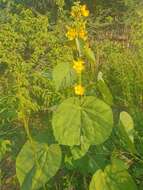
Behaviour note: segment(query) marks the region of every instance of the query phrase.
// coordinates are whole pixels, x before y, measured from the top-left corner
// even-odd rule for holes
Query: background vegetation
[[[57,91],[54,84],[52,77],[53,68],[58,64],[69,63],[73,60],[72,46],[66,38],[66,27],[71,21],[69,15],[71,7],[75,1],[69,0],[0,0],[0,171],[0,186],[2,190],[19,190],[20,188],[16,175],[15,166],[16,158],[21,148],[27,139],[23,125],[23,115],[28,115],[29,119],[30,130],[33,137],[38,133],[47,135],[53,138],[53,133],[51,127],[51,115],[57,104],[64,100],[69,92],[69,88]],[[64,160],[61,168],[53,178],[46,184],[45,189],[52,190],[87,190],[92,176],[99,167],[103,168],[110,163],[111,154],[114,152],[131,167],[128,170],[136,184],[139,190],[142,190],[143,182],[143,126],[142,122],[143,118],[143,59],[143,3],[139,0],[84,0],[80,2],[86,4],[90,11],[90,15],[87,21],[87,28],[89,35],[89,45],[92,49],[95,55],[96,64],[96,70],[90,76],[88,71],[85,80],[88,81],[93,78],[100,71],[113,96],[113,102],[112,106],[115,118],[115,128],[111,136],[111,140],[100,146],[92,146],[85,155],[79,159],[73,160],[66,147],[61,147],[64,155]],[[116,131],[120,111],[126,111],[133,117],[135,130],[134,132],[135,146],[137,152],[131,151],[124,144]],[[96,86],[92,89],[96,94]]]

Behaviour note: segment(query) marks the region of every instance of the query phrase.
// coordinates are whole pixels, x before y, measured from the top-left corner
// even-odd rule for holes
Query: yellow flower
[[[89,15],[89,11],[86,6],[87,5],[83,5],[82,7],[81,5],[81,13],[84,17],[88,17]]]
[[[67,36],[69,40],[72,40],[76,38],[77,37],[77,33],[75,28],[69,28],[67,34],[66,32],[66,36]]]
[[[73,64],[74,62],[73,69],[75,69],[75,71],[79,74],[83,71],[85,67],[84,66],[84,62],[81,60],[79,60],[75,61],[76,60],[74,60]]]
[[[76,7],[72,7],[71,16],[78,19],[79,18],[81,17],[81,10],[80,9]]]
[[[81,39],[86,40],[87,38],[87,33],[83,28],[79,28],[81,29],[79,30],[78,35]]]
[[[89,15],[89,10],[88,10],[86,5],[79,5],[79,2],[78,4],[72,7],[71,12],[71,16],[74,18],[78,19],[83,16],[86,17],[90,16]]]
[[[80,95],[80,96],[84,95],[84,91],[85,91],[84,87],[80,85],[76,85],[74,88],[75,92],[76,95]]]

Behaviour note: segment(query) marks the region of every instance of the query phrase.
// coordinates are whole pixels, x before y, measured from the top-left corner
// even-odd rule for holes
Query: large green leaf
[[[22,148],[16,159],[16,173],[22,190],[34,190],[38,189],[47,182],[50,178],[54,176],[58,170],[60,166],[61,160],[61,151],[59,145],[55,144],[53,144],[49,146],[45,143],[42,143],[34,141],[33,141],[32,145],[29,141],[27,141]]]
[[[134,153],[136,153],[135,145],[134,144],[134,132],[135,132],[134,128],[134,124],[132,118],[128,113],[123,111],[123,112],[120,113],[119,129],[120,133],[121,136],[120,136],[124,143],[125,148],[130,151]]]
[[[56,65],[53,71],[53,79],[55,84],[56,90],[58,90],[63,87],[67,87],[71,85],[73,80],[74,80],[75,76],[74,77],[74,72],[73,72],[70,64],[66,62],[62,62],[64,63],[60,63]]]
[[[106,166],[105,170],[103,172],[101,169],[97,170],[97,171],[93,177],[91,181],[89,190],[137,190],[137,187],[132,178],[128,172],[125,168],[124,165],[119,162],[115,162],[110,165]]]
[[[99,72],[97,79],[98,80],[97,85],[98,88],[102,96],[104,101],[110,105],[114,104],[113,103],[113,98],[111,93],[102,76],[102,72]]]
[[[81,99],[77,97],[72,97],[67,99],[60,104],[57,110],[53,115],[53,119],[52,121],[54,133],[54,135],[56,139],[60,144],[72,146],[75,145],[79,145],[83,142],[86,142],[90,144],[100,144],[107,140],[111,133],[113,124],[113,117],[111,108],[105,103],[97,98],[92,96],[86,96]]]

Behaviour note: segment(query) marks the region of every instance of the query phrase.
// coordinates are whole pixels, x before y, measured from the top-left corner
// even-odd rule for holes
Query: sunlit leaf
[[[91,48],[87,47],[84,47],[84,54],[88,60],[92,63],[96,63],[95,55]]]
[[[72,83],[75,77],[70,64],[66,62],[62,62],[64,63],[60,63],[56,65],[53,71],[53,79],[55,84],[56,90],[60,90],[58,89],[65,87],[69,87]]]
[[[89,190],[126,190],[137,190],[137,187],[135,183],[132,178],[128,172],[120,162],[115,162],[110,165],[106,166],[106,167],[104,171],[100,169],[95,173],[91,181]]]
[[[16,162],[16,173],[22,190],[34,190],[38,189],[46,183],[49,179],[55,175],[58,170],[60,166],[61,160],[61,151],[59,145],[54,144],[49,146],[47,144],[34,141],[33,140],[32,145],[28,140],[23,146],[20,152],[17,157]]]
[[[123,141],[126,149],[134,153],[136,152],[135,146],[134,143],[134,132],[135,132],[134,128],[134,124],[132,118],[128,113],[123,111],[123,112],[120,113],[119,129],[121,135],[120,136],[120,137]]]
[[[102,74],[100,71],[97,78],[97,81],[98,79],[97,86],[101,94],[104,101],[110,105],[114,104],[113,103],[113,98],[111,93],[102,76]]]
[[[84,141],[88,143],[89,144],[100,144],[107,140],[109,137],[111,133],[113,125],[113,117],[111,108],[105,103],[95,97],[91,96],[86,96],[81,99],[77,97],[72,97],[67,99],[60,104],[57,110],[53,115],[52,125],[53,124],[54,135],[56,139],[60,144],[73,146],[74,145],[80,145]]]

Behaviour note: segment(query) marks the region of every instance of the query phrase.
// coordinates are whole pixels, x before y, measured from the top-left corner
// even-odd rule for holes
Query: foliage
[[[136,190],[137,188],[131,177],[126,170],[125,166],[117,160],[116,162],[116,160],[110,165],[106,166],[106,167],[103,173],[102,170],[97,170],[97,171],[93,177],[92,181],[90,185],[90,190],[99,189],[114,189],[116,190],[121,189],[119,190],[125,189]]]
[[[86,96],[80,100],[78,98],[74,97],[69,98],[63,101],[57,109],[57,111],[53,116],[53,126],[54,134],[56,139],[60,144],[72,146],[75,145],[80,145],[83,143],[81,142],[87,143],[92,145],[96,144],[100,144],[104,142],[110,135],[112,130],[113,123],[113,119],[112,112],[109,106],[105,104],[105,103],[98,99],[93,96]]]
[[[142,5],[139,1],[121,0],[98,1],[90,0],[76,1],[56,0],[52,1],[40,0],[20,0],[22,1],[0,0],[0,7],[0,129],[0,155],[1,169],[0,173],[2,189],[43,190],[88,190],[104,189],[111,190],[131,190],[142,189],[143,148],[142,111],[142,37],[143,20]]]
[[[61,158],[61,151],[59,146],[55,144],[56,145],[53,144],[49,146],[47,144],[43,143],[35,142],[35,141],[31,144],[30,142],[26,142],[24,146],[22,148],[17,158],[16,163],[16,171],[21,187],[21,189],[38,189],[46,183],[49,179],[55,175],[60,166]]]

